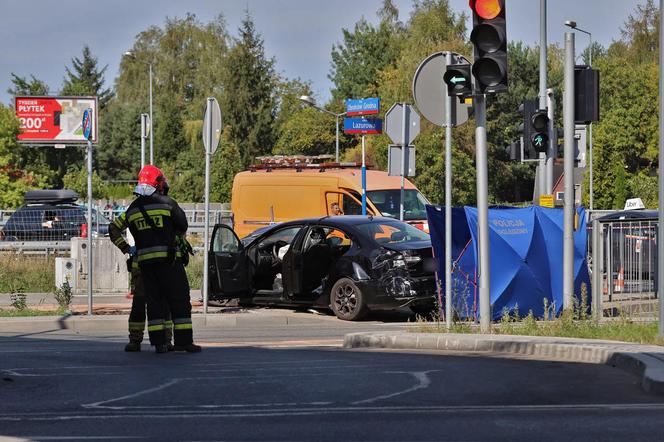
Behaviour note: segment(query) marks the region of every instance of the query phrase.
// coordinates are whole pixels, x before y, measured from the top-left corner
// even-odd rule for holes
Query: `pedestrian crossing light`
[[[470,38],[474,48],[474,62],[472,68],[472,72],[477,82],[477,93],[493,93],[506,91],[508,87],[507,68],[507,52],[505,0],[469,0],[473,15],[473,27]]]
[[[532,147],[539,153],[546,152],[549,139],[548,134],[548,129],[549,119],[546,110],[537,110],[530,116],[530,132],[531,136],[530,138]]]

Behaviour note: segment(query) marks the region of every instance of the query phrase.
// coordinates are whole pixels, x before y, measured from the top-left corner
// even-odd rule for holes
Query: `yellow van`
[[[337,167],[303,168],[262,168],[238,173],[234,178],[231,205],[234,229],[240,238],[246,236],[255,230],[270,224],[303,218],[332,215],[331,204],[338,203],[345,215],[361,215],[361,171],[358,167],[348,168]],[[367,214],[399,218],[401,177],[389,175],[383,171],[367,170]],[[428,232],[425,207],[429,202],[410,181],[405,180],[404,211],[404,220],[423,230]]]

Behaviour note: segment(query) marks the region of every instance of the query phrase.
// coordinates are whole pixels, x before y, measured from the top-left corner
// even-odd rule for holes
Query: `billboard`
[[[98,139],[98,106],[97,97],[63,97],[41,96],[15,96],[15,113],[20,122],[20,132],[17,138],[19,142],[26,143],[53,144],[80,143],[86,143],[87,141],[83,133],[82,121],[84,112],[88,108],[92,109],[92,142],[96,143]]]

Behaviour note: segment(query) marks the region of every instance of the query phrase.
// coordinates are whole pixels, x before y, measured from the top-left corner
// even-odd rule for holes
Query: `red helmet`
[[[166,178],[163,173],[160,169],[153,165],[145,165],[140,171],[138,175],[138,185],[148,185],[152,187],[158,191],[163,191],[163,189],[166,184]]]

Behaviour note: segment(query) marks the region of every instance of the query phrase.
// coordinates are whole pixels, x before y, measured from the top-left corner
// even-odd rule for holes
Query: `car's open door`
[[[231,299],[249,293],[248,262],[243,245],[233,230],[228,226],[218,223],[214,228],[210,245],[208,250],[209,258],[209,269],[208,285],[210,297],[214,299]]]

